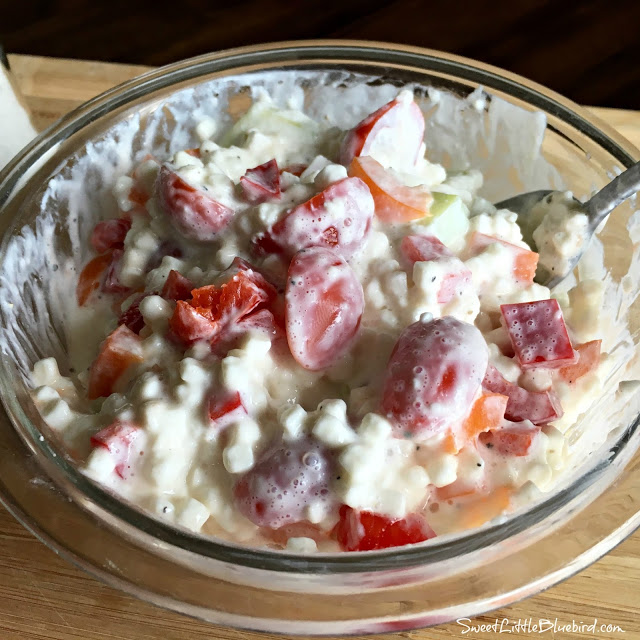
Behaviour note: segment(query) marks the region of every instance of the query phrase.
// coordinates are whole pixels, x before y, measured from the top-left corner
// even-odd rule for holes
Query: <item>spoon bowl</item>
[[[561,272],[554,268],[550,268],[541,261],[536,271],[535,282],[551,289],[558,285],[575,267],[595,231],[614,208],[640,190],[640,163],[636,163],[618,176],[584,203],[571,196],[570,214],[583,214],[587,216],[588,224],[584,240],[579,245],[578,250],[567,259]],[[535,206],[542,203],[550,204],[554,195],[564,197],[563,191],[539,190],[518,195],[494,204],[497,209],[507,209],[517,214],[517,221],[521,229],[524,241],[535,251],[540,251],[534,238],[534,232],[541,224],[545,214],[544,208]]]

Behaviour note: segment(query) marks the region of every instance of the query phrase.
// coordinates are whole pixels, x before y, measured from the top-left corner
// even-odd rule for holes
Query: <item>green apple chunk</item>
[[[271,103],[263,101],[257,101],[234,124],[221,138],[220,146],[243,145],[249,131],[256,130],[265,135],[299,139],[302,145],[308,140],[312,141],[319,131],[319,124],[298,110],[285,110],[279,109]]]
[[[434,199],[430,209],[430,216],[429,216],[415,222],[421,226],[421,230],[435,236],[454,252],[461,248],[466,234],[469,228],[469,210],[460,197],[456,195],[434,191],[432,194]]]

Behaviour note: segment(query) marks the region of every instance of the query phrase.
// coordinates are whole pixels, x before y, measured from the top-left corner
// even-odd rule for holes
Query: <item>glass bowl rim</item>
[[[412,65],[428,72],[442,72],[525,101],[528,106],[544,110],[576,128],[611,155],[625,168],[636,161],[640,154],[634,146],[614,130],[578,105],[551,90],[517,75],[474,60],[424,48],[371,41],[347,40],[310,40],[277,42],[236,48],[198,56],[152,70],[107,91],[77,107],[40,134],[0,172],[0,208],[20,187],[23,176],[58,143],[100,118],[150,93],[216,72],[220,73],[248,65],[283,62],[294,68],[316,62],[361,64],[385,62],[400,65]],[[11,388],[11,376],[3,357],[0,361],[0,395],[6,411],[23,442],[69,482],[86,498],[113,517],[140,532],[182,550],[236,565],[278,572],[321,573],[346,573],[380,571],[419,566],[463,556],[511,538],[542,522],[585,492],[620,453],[640,426],[640,416],[621,434],[610,456],[601,460],[562,490],[540,501],[531,509],[508,516],[503,522],[431,540],[426,544],[368,552],[304,555],[242,546],[192,533],[164,523],[120,499],[91,481],[74,466],[58,455],[48,442],[38,440],[40,432],[25,413]],[[33,532],[40,529],[24,514],[19,514],[12,500],[6,499],[13,513]],[[6,230],[3,246],[15,228],[15,224]],[[21,429],[25,424],[29,433],[28,441]]]

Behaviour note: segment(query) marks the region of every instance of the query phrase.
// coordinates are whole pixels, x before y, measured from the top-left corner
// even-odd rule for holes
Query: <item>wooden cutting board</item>
[[[139,640],[155,638],[166,640],[256,640],[275,637],[206,624],[149,605],[104,585],[62,560],[25,530],[0,506],[0,640]],[[593,566],[542,594],[475,619],[469,625],[503,624],[504,629],[519,621],[524,625],[531,618],[531,625],[544,618],[560,625],[597,623],[595,632],[547,631],[539,635],[530,631],[514,632],[507,636],[492,630],[473,632],[457,622],[426,630],[380,636],[388,640],[401,637],[416,640],[447,638],[529,638],[537,636],[571,640],[586,638],[640,638],[640,533],[636,533]],[[36,128],[42,129],[78,104],[111,87],[146,71],[145,67],[23,56],[9,56],[12,69],[33,115]],[[592,109],[596,114],[617,128],[621,133],[640,147],[640,113],[608,109]],[[617,625],[623,632],[602,630],[601,625]]]

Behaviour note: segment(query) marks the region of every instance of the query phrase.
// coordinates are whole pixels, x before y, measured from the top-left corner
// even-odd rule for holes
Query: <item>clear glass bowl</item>
[[[33,320],[51,310],[34,303],[25,317],[17,317],[1,300],[0,333],[21,343],[25,357],[19,363],[6,346],[0,366],[0,391],[6,412],[0,419],[0,500],[24,525],[58,553],[108,583],[154,603],[213,622],[251,629],[297,634],[348,634],[393,631],[433,625],[500,607],[549,587],[593,562],[631,533],[640,523],[638,390],[628,384],[624,413],[612,439],[558,490],[521,512],[477,530],[437,538],[423,545],[377,552],[307,556],[244,547],[195,535],[169,526],[108,493],[81,475],[56,444],[29,398],[24,369],[46,354]],[[530,111],[542,112],[548,120],[541,151],[576,195],[583,196],[607,182],[610,176],[637,161],[640,154],[630,143],[575,104],[518,76],[466,59],[412,47],[364,42],[319,41],[250,47],[203,56],[153,71],[103,94],[72,112],[37,138],[0,175],[0,231],[4,237],[0,286],[6,274],[8,241],[35,226],[44,187],[52,177],[73,165],[72,157],[120,121],[154,112],[176,91],[233,76],[240,79],[237,102],[243,102],[242,78],[256,79],[274,70],[317,72],[318,82],[336,72],[353,72],[398,85],[411,82],[467,96],[481,84],[489,93]],[[634,208],[628,203],[618,208],[601,234],[607,267],[617,282],[626,277],[632,306],[627,318],[632,342],[638,348],[638,263],[631,263],[632,242],[626,229]],[[57,238],[41,252],[65,250]],[[26,261],[20,268],[36,271]],[[64,352],[65,338],[58,346]]]

